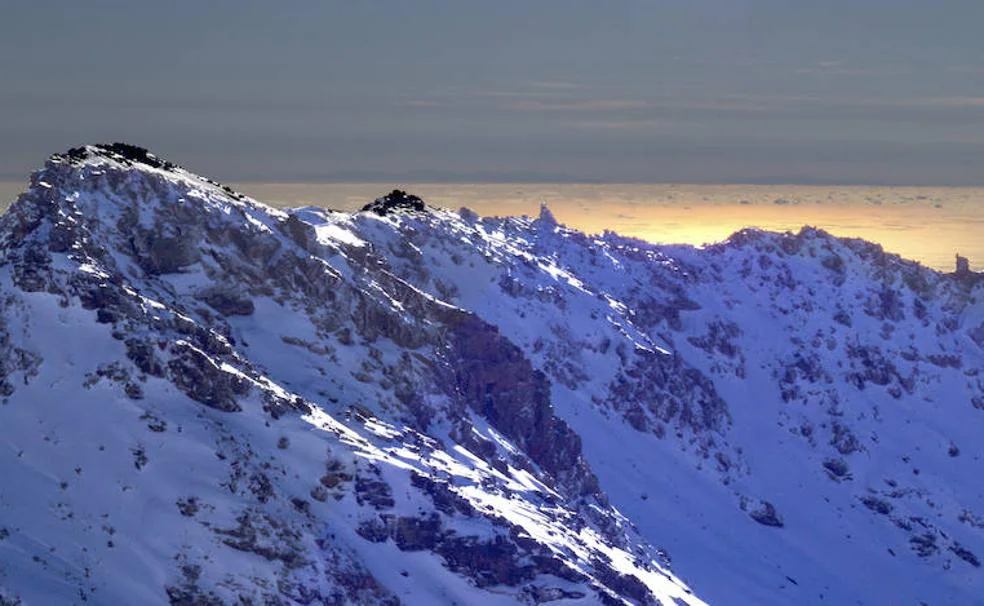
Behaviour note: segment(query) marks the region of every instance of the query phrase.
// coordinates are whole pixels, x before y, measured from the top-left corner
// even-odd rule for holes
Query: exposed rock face
[[[965,276],[970,274],[970,268],[968,259],[957,254],[955,264],[955,274],[958,276]]]
[[[205,354],[186,344],[178,342],[172,349],[172,357],[168,364],[169,373],[176,387],[186,393],[190,398],[208,406],[227,412],[234,412],[242,409],[236,401],[249,392],[249,385],[242,377],[222,369]]]
[[[698,435],[707,432],[720,432],[728,426],[730,418],[726,402],[716,393],[713,383],[697,370],[688,367],[678,358],[671,358],[647,352],[637,352],[638,360],[617,375],[610,388],[609,404],[617,410],[634,403],[644,403],[645,407],[634,413],[631,422],[639,431],[665,432],[667,426],[681,428]]]
[[[231,289],[225,290],[218,289],[203,293],[198,297],[221,314],[227,316],[241,315],[246,316],[252,315],[255,310],[255,306],[249,298],[242,296]]]
[[[399,189],[395,189],[385,196],[379,198],[362,208],[362,212],[372,212],[382,216],[394,212],[421,212],[425,210],[426,206],[423,200],[416,196]]]
[[[469,407],[483,417],[495,428],[517,445],[548,474],[572,486],[576,492],[589,494],[597,491],[597,482],[580,457],[580,439],[568,425],[554,416],[550,400],[550,383],[543,373],[535,370],[517,347],[499,335],[496,328],[474,317],[468,317],[451,329],[448,357],[454,361],[452,379],[455,393],[460,405]]]
[[[87,160],[95,153],[107,156],[127,166],[131,166],[135,164],[148,166],[154,168],[169,170],[177,168],[174,164],[159,158],[144,148],[123,142],[116,142],[108,144],[98,144],[86,147],[73,148],[67,151],[62,157],[71,161],[80,162]]]
[[[750,512],[749,514],[751,518],[760,524],[773,527],[782,528],[784,524],[774,505],[768,501],[764,501],[761,507]]]

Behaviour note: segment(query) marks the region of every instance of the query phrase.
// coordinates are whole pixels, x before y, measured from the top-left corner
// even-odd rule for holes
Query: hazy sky
[[[85,142],[124,140],[143,145],[198,172],[235,181],[362,180],[619,181],[984,184],[984,3],[979,0],[654,0],[614,1],[548,0],[280,1],[217,0],[164,2],[4,0],[0,6],[0,178],[21,179],[50,153]]]

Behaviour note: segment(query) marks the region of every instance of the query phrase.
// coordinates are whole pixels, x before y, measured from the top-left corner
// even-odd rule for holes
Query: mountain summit
[[[807,229],[792,235],[747,230],[711,247],[659,246],[612,234],[590,236],[567,229],[544,206],[538,218],[487,218],[430,207],[399,189],[353,214],[316,209],[275,210],[134,146],[111,143],[53,155],[0,221],[0,436],[7,452],[0,465],[0,603],[281,604],[690,604],[971,603],[983,592],[979,555],[984,554],[981,432],[984,421],[984,316],[978,284],[889,255],[876,245]]]
[[[362,208],[362,212],[373,212],[380,215],[401,211],[406,212],[421,212],[425,210],[426,206],[423,200],[417,196],[408,193],[402,190],[394,189],[392,192],[376,200]]]

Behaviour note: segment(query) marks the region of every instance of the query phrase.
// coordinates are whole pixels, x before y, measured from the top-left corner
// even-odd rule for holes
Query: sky
[[[123,140],[148,148],[195,171],[234,182],[409,181],[514,182],[518,181],[970,185],[984,184],[984,3],[979,0],[636,0],[438,1],[226,0],[161,2],[6,0],[0,8],[0,180],[21,180],[48,155],[83,143]]]

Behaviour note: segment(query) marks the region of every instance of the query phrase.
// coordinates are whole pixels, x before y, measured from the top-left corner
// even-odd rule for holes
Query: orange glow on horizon
[[[264,201],[292,206],[311,204],[352,211],[395,187],[414,193],[434,205],[455,209],[466,206],[485,216],[537,215],[541,200],[546,201],[559,221],[590,234],[608,230],[654,242],[700,245],[720,241],[744,227],[754,227],[774,231],[796,231],[808,224],[842,237],[858,237],[881,244],[886,250],[944,271],[952,271],[956,252],[969,257],[972,267],[984,267],[984,188],[844,187],[781,185],[769,186],[727,185],[617,184],[607,185],[579,184],[242,184],[239,189]]]

